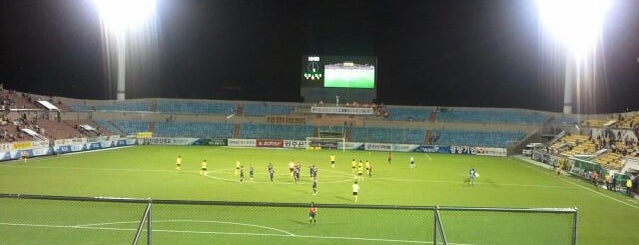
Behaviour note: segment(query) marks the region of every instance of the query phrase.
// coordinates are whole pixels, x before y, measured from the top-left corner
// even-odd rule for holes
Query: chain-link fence
[[[314,204],[318,209],[315,224],[309,221],[309,204],[295,203],[259,203],[103,198],[91,198],[9,195],[0,195],[0,237],[9,244],[137,244],[222,244],[403,244],[576,244],[577,211],[573,209],[521,209],[414,206],[384,206],[328,204]]]

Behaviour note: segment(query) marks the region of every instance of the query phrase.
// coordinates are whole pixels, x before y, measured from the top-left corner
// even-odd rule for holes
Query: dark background
[[[158,15],[153,34],[157,43],[152,60],[128,70],[127,98],[153,97],[280,101],[299,101],[300,65],[301,56],[306,54],[378,56],[378,100],[387,104],[449,106],[524,108],[561,111],[563,102],[563,53],[549,50],[547,37],[541,32],[534,0],[417,1],[407,0],[364,1],[334,0],[159,0]],[[115,82],[109,82],[98,14],[90,0],[0,0],[0,79],[6,88],[41,94],[94,99],[115,99]],[[597,83],[579,92],[578,112],[595,113],[617,112],[639,108],[639,0],[616,0],[607,20],[599,63],[601,70]]]

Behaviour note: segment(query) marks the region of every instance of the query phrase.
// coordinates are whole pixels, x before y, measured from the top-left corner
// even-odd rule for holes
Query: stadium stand
[[[351,136],[350,141],[357,142],[393,143],[418,144],[422,144],[423,142],[426,131],[423,129],[397,128],[371,127],[353,127],[351,130]]]
[[[240,138],[270,139],[282,139],[305,140],[306,138],[314,135],[315,127],[310,125],[287,125],[267,124],[241,123],[240,126]]]
[[[622,155],[617,153],[609,152],[606,153],[601,155],[596,158],[595,158],[594,162],[598,163],[600,165],[609,169],[620,170],[623,166],[621,162]]]
[[[232,113],[237,109],[237,104],[228,102],[214,101],[192,100],[179,100],[159,99],[157,105],[157,111],[163,113],[188,114],[212,114],[227,115]]]
[[[129,100],[121,101],[112,100],[108,101],[104,101],[97,103],[88,104],[84,101],[75,101],[67,105],[73,110],[81,112],[94,111],[122,111],[139,112],[143,112],[150,111],[150,105],[148,100]]]
[[[577,154],[592,154],[596,152],[598,148],[589,136],[573,134],[574,135],[567,135],[563,137],[552,145],[550,147],[551,151],[568,156],[573,156]]]
[[[472,131],[450,130],[435,130],[433,134],[435,135],[432,144],[451,145],[465,145],[474,146],[497,147],[506,147],[508,142],[514,142],[518,141],[526,135],[522,132],[507,132],[485,131]]]
[[[153,135],[164,137],[190,137],[213,138],[232,138],[233,134],[233,124],[229,123],[219,123],[197,122],[158,122],[156,125],[156,129]]]
[[[278,115],[289,115],[292,110],[291,106],[274,104],[270,103],[262,102],[253,102],[244,104],[243,109],[243,115],[248,116],[257,116]]]
[[[145,132],[149,131],[149,122],[144,122],[132,120],[113,120],[111,121],[99,120],[95,122],[101,127],[113,132],[113,131],[117,132],[121,131],[129,136],[138,132]]]
[[[431,111],[430,109],[422,108],[408,108],[392,107],[388,107],[389,115],[388,119],[398,121],[424,121],[428,120],[430,115]]]
[[[506,109],[500,110],[482,110],[454,109],[446,108],[437,110],[437,121],[446,122],[475,123],[498,123],[521,124],[528,124],[541,125],[548,121],[547,117],[541,114],[534,112],[515,111]]]

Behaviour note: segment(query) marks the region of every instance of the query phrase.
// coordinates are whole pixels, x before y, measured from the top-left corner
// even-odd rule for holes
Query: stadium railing
[[[311,224],[307,218],[309,203],[281,203],[168,200],[97,197],[75,197],[9,194],[0,194],[0,235],[7,243],[52,244],[76,244],[89,241],[100,244],[120,244],[125,242],[135,244],[140,241],[174,244],[256,243],[263,244],[299,243],[299,239],[324,241],[370,243],[492,244],[577,244],[578,209],[568,208],[495,208],[379,205],[314,204],[319,210],[316,224]]]

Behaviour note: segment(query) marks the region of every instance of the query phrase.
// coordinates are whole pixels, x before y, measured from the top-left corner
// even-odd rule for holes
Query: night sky
[[[387,0],[383,1],[325,0],[159,0],[156,28],[157,49],[143,65],[132,69],[140,72],[128,75],[127,98],[146,98],[151,97],[278,101],[299,101],[301,56],[308,54],[378,56],[377,84],[379,101],[387,104],[408,105],[522,108],[561,111],[563,102],[563,63],[551,62],[564,54],[549,52],[544,44],[547,38],[540,31],[536,7],[532,0],[501,0],[437,1]],[[41,94],[93,99],[115,99],[115,88],[107,75],[99,16],[90,0],[0,0],[0,79],[6,88]],[[627,108],[639,110],[639,0],[621,0],[615,2],[606,23],[601,60],[601,80],[588,91],[580,93],[581,100],[580,111],[590,113],[621,112]]]

